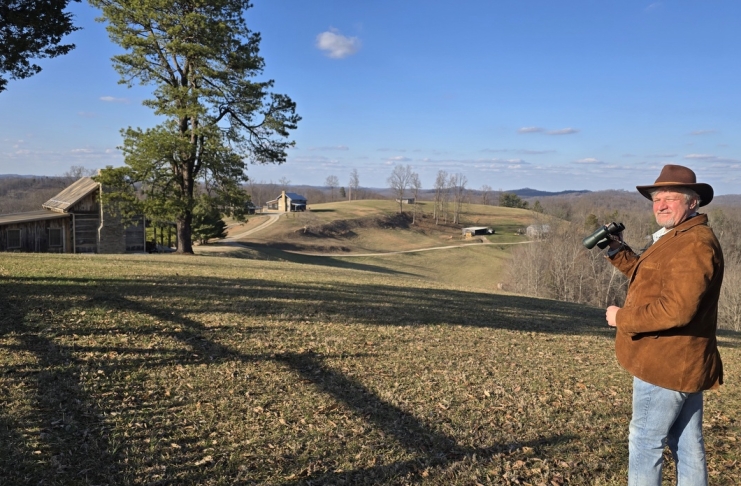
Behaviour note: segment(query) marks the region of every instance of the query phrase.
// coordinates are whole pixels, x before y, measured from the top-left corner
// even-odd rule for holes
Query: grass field
[[[614,362],[612,335],[601,309],[493,293],[485,279],[505,250],[484,246],[382,257],[336,259],[243,250],[258,259],[165,255],[108,256],[0,254],[0,479],[1,484],[92,485],[191,485],[448,484],[613,485],[625,483],[631,378]],[[728,384],[706,395],[706,437],[712,485],[740,484],[739,429],[741,338],[727,332],[719,338]],[[491,262],[487,271],[470,270],[483,260]]]
[[[282,215],[279,223],[245,239],[246,243],[304,252],[344,253],[348,254],[419,249],[464,242],[460,232],[463,226],[491,226],[497,233],[486,238],[493,243],[513,243],[526,241],[525,237],[514,234],[516,230],[524,228],[533,222],[533,213],[526,210],[477,205],[467,205],[461,217],[461,224],[435,223],[432,217],[432,202],[418,203],[415,225],[410,224],[413,207],[405,205],[406,218],[398,219],[398,203],[386,200],[361,200],[311,205],[310,211]]]

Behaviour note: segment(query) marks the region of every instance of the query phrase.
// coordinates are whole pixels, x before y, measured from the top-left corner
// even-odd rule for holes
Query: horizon
[[[741,149],[734,138],[741,128],[735,109],[740,96],[733,80],[738,78],[735,48],[741,36],[733,21],[741,11],[741,4],[727,0],[712,3],[629,1],[611,5],[580,1],[561,7],[545,0],[495,5],[479,0],[457,5],[411,0],[403,4],[382,0],[369,5],[330,1],[307,4],[298,0],[258,1],[245,13],[249,26],[262,35],[261,52],[267,67],[258,80],[275,79],[274,91],[292,97],[303,120],[289,138],[297,142],[284,165],[248,165],[247,174],[253,180],[267,183],[300,176],[305,185],[320,186],[333,174],[346,186],[350,171],[357,168],[363,188],[381,188],[396,164],[410,165],[429,190],[439,169],[466,176],[469,189],[538,186],[547,193],[571,190],[631,190],[654,181],[665,163],[685,165],[696,171],[698,181],[712,184],[717,195],[737,194],[741,185]],[[163,121],[140,103],[151,96],[152,86],[122,87],[109,59],[121,50],[109,40],[102,24],[93,21],[100,13],[85,3],[70,5],[80,30],[62,40],[78,45],[69,55],[38,62],[44,71],[26,80],[10,80],[1,100],[0,172],[59,177],[73,165],[91,169],[122,165],[120,129],[129,126],[147,128]]]

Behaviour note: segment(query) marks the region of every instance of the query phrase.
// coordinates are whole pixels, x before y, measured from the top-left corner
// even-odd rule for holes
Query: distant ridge
[[[592,192],[588,190],[567,190],[556,192],[541,191],[539,190],[528,188],[519,189],[507,191],[503,192],[513,193],[520,197],[541,197],[562,195],[573,194],[584,194]]]
[[[0,174],[0,179],[9,178],[55,178],[58,176],[38,176],[30,175],[8,174]]]

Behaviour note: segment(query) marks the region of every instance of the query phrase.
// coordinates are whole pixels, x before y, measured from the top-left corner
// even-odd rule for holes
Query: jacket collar
[[[696,214],[696,215],[688,219],[677,226],[669,230],[658,240],[647,248],[641,255],[642,259],[659,250],[665,245],[661,245],[679,234],[699,225],[707,224],[708,218],[706,214]]]

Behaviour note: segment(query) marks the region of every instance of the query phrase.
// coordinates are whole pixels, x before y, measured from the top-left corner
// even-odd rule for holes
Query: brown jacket
[[[621,366],[633,375],[646,382],[676,391],[694,392],[717,387],[723,382],[722,364],[717,347],[716,335],[718,303],[724,268],[723,256],[718,240],[707,224],[707,215],[696,215],[669,231],[639,257],[628,247],[610,258],[611,263],[629,278],[629,289],[624,307],[617,312],[616,356]]]

